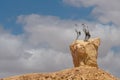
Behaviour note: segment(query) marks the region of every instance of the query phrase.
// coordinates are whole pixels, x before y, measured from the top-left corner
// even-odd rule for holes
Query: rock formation
[[[98,38],[92,38],[94,39],[90,39],[87,41],[81,40],[77,40],[73,42],[70,46],[70,48],[73,59],[74,66],[75,68],[63,70],[61,71],[50,73],[41,73],[43,74],[38,73],[28,74],[19,76],[15,76],[7,78],[0,79],[1,80],[118,80],[110,74],[98,68],[97,62],[98,48],[100,44],[100,39]]]
[[[72,54],[73,62],[75,67],[84,66],[85,65],[93,67],[98,67],[97,62],[98,48],[100,44],[100,39],[98,38],[94,38],[96,39],[90,39],[87,41],[81,40],[77,40],[73,42],[70,46],[71,54]]]
[[[2,79],[0,80],[116,80],[114,77],[102,70],[95,67],[81,66],[79,67],[74,68],[70,69],[67,69],[62,71],[50,73],[42,74],[37,73],[29,74],[18,76],[11,77]]]

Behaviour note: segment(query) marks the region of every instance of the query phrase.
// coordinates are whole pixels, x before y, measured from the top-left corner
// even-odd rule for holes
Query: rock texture
[[[73,42],[70,46],[71,53],[73,58],[73,62],[75,67],[84,66],[85,65],[93,67],[98,67],[97,62],[98,48],[100,44],[100,39],[98,38],[92,38],[94,39],[90,39],[87,41],[81,40],[77,40]]]
[[[50,73],[45,73],[41,74],[37,73],[29,74],[18,76],[11,77],[7,78],[0,79],[1,80],[118,80],[110,74],[98,68],[97,62],[98,48],[100,44],[100,39],[98,38],[94,38],[92,39],[87,40],[89,41],[78,40],[74,41],[70,46],[71,53],[73,58],[73,61],[75,68],[63,70],[61,71]]]
[[[95,67],[83,66],[78,67],[74,68],[61,71],[52,73],[40,74],[35,73],[33,74],[29,74],[18,76],[11,77],[2,79],[0,80],[116,80],[114,77],[102,70]]]

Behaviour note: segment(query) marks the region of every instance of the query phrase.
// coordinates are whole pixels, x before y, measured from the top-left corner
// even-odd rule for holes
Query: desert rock
[[[48,73],[34,73],[28,74],[17,76],[10,77],[1,79],[0,80],[118,80],[110,74],[106,72],[98,67],[97,62],[98,48],[100,44],[100,38],[92,38],[87,41],[81,40],[77,40],[73,42],[70,46],[70,48],[73,60],[74,66],[74,68],[64,70],[56,72]]]
[[[98,48],[100,44],[100,39],[98,38],[93,38],[91,39],[87,40],[89,41],[80,40],[76,40],[70,45],[71,55],[72,53],[73,62],[75,67],[84,66],[85,65],[93,67],[98,67],[97,62]]]
[[[78,67],[70,69],[63,70],[58,72],[48,73],[41,74],[37,73],[29,74],[18,76],[11,77],[2,79],[0,80],[116,80],[113,76],[102,70],[95,67],[83,66],[79,66],[81,67]]]

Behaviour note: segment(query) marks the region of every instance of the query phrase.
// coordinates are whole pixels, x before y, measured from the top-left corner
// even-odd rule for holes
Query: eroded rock
[[[73,42],[70,46],[71,53],[73,60],[74,66],[77,67],[85,65],[93,67],[98,67],[97,62],[98,48],[100,44],[100,38],[92,38],[94,39],[90,39],[87,41],[81,40],[77,40]]]
[[[68,69],[56,72],[50,73],[35,73],[23,75],[10,77],[1,79],[0,80],[118,80],[110,74],[104,71],[99,68],[98,67],[97,62],[98,48],[100,44],[100,40],[99,38],[95,38],[93,39],[89,39],[88,41],[78,40],[74,41],[70,46],[71,54],[72,52],[73,61],[75,68]]]

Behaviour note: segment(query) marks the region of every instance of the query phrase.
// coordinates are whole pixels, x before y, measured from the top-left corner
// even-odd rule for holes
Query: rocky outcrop
[[[1,79],[0,80],[118,80],[110,74],[98,68],[97,62],[98,48],[100,44],[100,39],[98,38],[92,38],[94,39],[90,39],[87,41],[81,40],[77,40],[73,42],[70,46],[71,53],[73,58],[73,62],[75,67],[71,69],[68,69],[56,72],[51,73],[47,73],[39,74],[40,73],[29,74],[18,76],[11,77],[7,78]]]
[[[100,44],[100,39],[98,38],[92,38],[94,39],[90,39],[87,41],[81,40],[77,40],[73,42],[70,46],[71,54],[72,54],[73,62],[75,67],[84,66],[85,65],[93,67],[98,67],[97,62],[98,48]]]
[[[2,79],[0,80],[116,80],[114,77],[102,70],[95,67],[83,66],[79,66],[81,67],[71,68],[73,69],[68,69],[61,71],[52,73],[40,74],[35,73],[33,74],[29,74],[18,76],[11,77]]]

